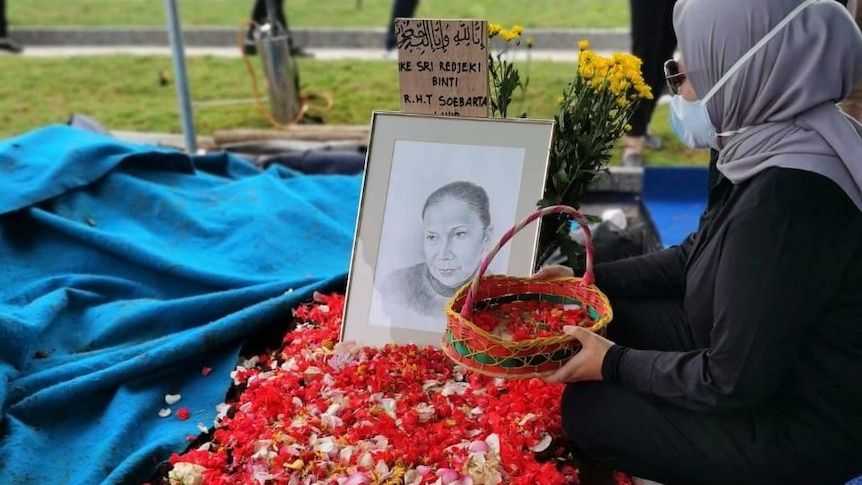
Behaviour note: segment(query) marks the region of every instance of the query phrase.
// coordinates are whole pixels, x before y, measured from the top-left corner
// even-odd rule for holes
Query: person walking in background
[[[395,26],[395,20],[398,18],[410,18],[414,17],[416,10],[418,6],[419,0],[395,0],[393,6],[392,12],[384,42],[384,46],[387,57],[394,56],[397,45]]]
[[[646,83],[652,90],[654,97],[650,100],[642,100],[633,114],[630,124],[632,128],[625,138],[625,146],[622,163],[626,166],[643,166],[643,148],[660,149],[662,145],[661,139],[649,132],[649,124],[657,102],[664,87],[663,62],[672,56],[677,46],[677,42],[672,23],[673,7],[677,0],[630,0],[630,21],[632,54],[641,59],[643,76]]]
[[[16,54],[20,53],[24,50],[22,47],[8,38],[8,24],[6,14],[6,0],[0,0],[0,50],[4,50]]]
[[[273,0],[272,2],[275,9],[274,18],[280,25],[286,34],[291,55],[298,57],[308,57],[311,55],[301,48],[295,45],[292,36],[286,17],[285,10],[285,0]],[[262,25],[268,23],[267,0],[256,0],[251,15],[251,21],[258,25]],[[254,34],[255,26],[249,28],[246,38],[245,52],[249,55],[255,55],[256,53]]]
[[[862,122],[862,82],[856,84],[847,98],[840,103],[841,108],[852,117],[858,121]],[[855,20],[858,26],[862,29],[862,5],[857,0],[841,1],[847,8]]]

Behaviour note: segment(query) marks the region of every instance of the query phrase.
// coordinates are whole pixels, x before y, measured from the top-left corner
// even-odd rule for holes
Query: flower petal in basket
[[[580,349],[580,342],[565,334],[516,341],[480,328],[472,319],[474,312],[517,301],[539,301],[559,306],[576,305],[585,310],[588,323],[585,327],[602,334],[612,317],[612,309],[606,296],[593,284],[591,238],[584,218],[573,209],[565,206],[553,206],[535,212],[508,231],[486,257],[472,282],[459,289],[446,307],[447,327],[441,342],[443,351],[450,359],[475,372],[490,376],[508,378],[523,378],[544,376],[557,370]],[[587,271],[583,278],[561,278],[542,280],[504,276],[482,276],[494,255],[519,230],[534,220],[548,213],[568,213],[586,229]]]

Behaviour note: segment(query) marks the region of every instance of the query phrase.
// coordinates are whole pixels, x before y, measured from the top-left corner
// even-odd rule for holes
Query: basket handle
[[[565,205],[554,205],[537,210],[510,228],[484,258],[472,281],[471,285],[467,292],[461,313],[463,318],[470,319],[472,314],[473,298],[478,289],[480,282],[492,260],[500,250],[515,234],[534,221],[546,215],[563,213],[567,214],[580,225],[585,234],[586,268],[581,284],[585,286],[591,286],[594,280],[593,265],[594,248],[592,242],[592,236],[587,222],[583,215],[573,208]]]

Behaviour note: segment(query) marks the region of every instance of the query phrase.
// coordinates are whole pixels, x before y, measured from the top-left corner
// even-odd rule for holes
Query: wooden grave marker
[[[451,116],[488,117],[489,109],[488,43],[487,22],[482,20],[399,19],[395,20],[399,70],[401,111],[407,113]]]

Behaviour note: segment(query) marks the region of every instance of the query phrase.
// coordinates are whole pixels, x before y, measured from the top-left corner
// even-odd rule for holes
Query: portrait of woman
[[[439,346],[448,322],[444,309],[455,294],[477,275],[479,267],[509,228],[532,211],[543,193],[548,152],[553,134],[552,120],[486,119],[424,116],[401,113],[375,112],[348,275],[341,339],[372,347],[394,343]],[[488,275],[529,276],[532,272],[539,229],[537,225],[519,232],[499,248],[484,271]]]
[[[472,279],[492,241],[493,228],[491,224],[490,203],[486,191],[479,185],[465,181],[457,181],[442,186],[429,195],[422,209],[421,218],[423,226],[423,245],[424,261],[414,265],[396,270],[389,274],[381,286],[381,291],[388,303],[389,313],[401,314],[400,306],[426,317],[445,322],[444,307],[459,287]]]
[[[473,278],[484,257],[501,236],[498,232],[515,223],[519,188],[524,165],[524,149],[421,142],[399,140],[395,143],[378,249],[379,257],[375,266],[368,323],[375,326],[442,334],[446,326],[445,306],[458,289]],[[489,265],[488,275],[508,272],[511,247],[504,247]]]

